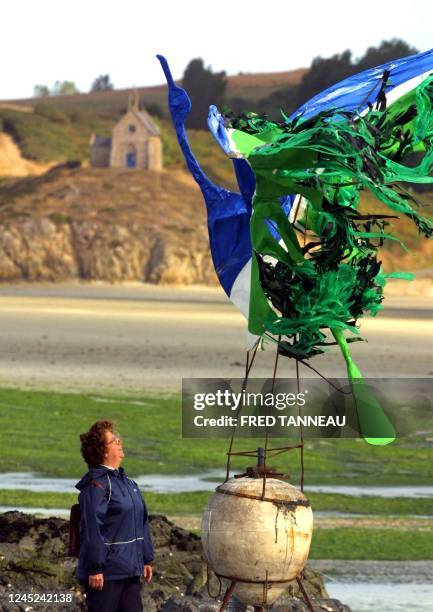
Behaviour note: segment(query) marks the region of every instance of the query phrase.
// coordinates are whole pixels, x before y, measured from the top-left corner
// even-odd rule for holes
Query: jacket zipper
[[[127,489],[133,505],[134,521],[134,529],[136,542],[135,545],[136,556],[139,569],[140,567],[140,560],[138,554],[138,548],[137,543],[142,541],[137,539],[138,538],[137,533],[137,523],[136,514],[135,501],[130,490],[129,479],[127,479],[125,484],[126,484]],[[142,573],[142,569],[140,569],[140,576]]]

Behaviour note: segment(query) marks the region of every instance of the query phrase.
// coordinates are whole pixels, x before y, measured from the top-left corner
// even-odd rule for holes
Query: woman
[[[153,550],[146,508],[137,484],[126,476],[120,465],[124,457],[122,441],[115,432],[114,423],[110,421],[96,421],[88,431],[80,436],[82,456],[90,469],[76,486],[79,490],[80,517],[80,548],[77,572],[78,577],[86,586],[87,606],[88,612],[142,612],[140,577],[144,576],[148,583],[152,578],[152,570]]]

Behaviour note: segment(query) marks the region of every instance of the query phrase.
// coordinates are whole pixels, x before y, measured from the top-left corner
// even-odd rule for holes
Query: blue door
[[[136,148],[134,144],[130,143],[127,147],[126,151],[125,160],[126,164],[125,164],[127,168],[135,168],[137,165],[137,152]]]
[[[135,168],[136,166],[136,153],[134,152],[128,152],[126,155],[126,167],[129,168]]]

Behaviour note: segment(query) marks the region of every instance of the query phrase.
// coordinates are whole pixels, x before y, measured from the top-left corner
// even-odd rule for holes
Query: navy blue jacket
[[[143,575],[143,568],[153,560],[153,549],[149,527],[147,510],[137,484],[125,475],[123,468],[112,470],[103,466],[91,468],[75,487],[80,490],[79,498],[80,510],[80,548],[77,571],[78,578],[87,582],[89,575],[103,573],[106,580],[114,580]],[[92,480],[98,481],[103,488],[88,483]]]

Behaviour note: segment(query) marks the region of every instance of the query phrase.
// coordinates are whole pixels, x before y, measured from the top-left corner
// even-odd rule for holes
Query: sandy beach
[[[128,391],[144,389],[167,390],[180,390],[182,377],[243,377],[246,341],[246,321],[218,288],[173,288],[136,285],[77,284],[23,284],[0,287],[0,382],[2,386],[40,389]],[[388,297],[384,311],[374,318],[366,317],[361,324],[361,335],[368,341],[352,344],[352,351],[365,376],[414,377],[429,377],[433,375],[433,332],[431,321],[433,301],[431,297]],[[338,350],[334,348],[324,356],[317,357],[309,362],[327,376],[345,376],[345,367]],[[276,350],[269,344],[265,350],[258,353],[252,374],[255,378],[271,376]],[[279,376],[293,376],[294,362],[280,358]],[[301,365],[301,375],[307,377],[312,373]]]

